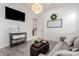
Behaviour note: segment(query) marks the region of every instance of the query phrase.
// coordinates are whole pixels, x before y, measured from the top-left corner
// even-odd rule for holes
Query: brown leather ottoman
[[[49,51],[49,45],[48,41],[45,43],[41,42],[35,45],[35,43],[30,46],[30,55],[32,56],[36,56],[40,54],[40,53],[44,54]]]

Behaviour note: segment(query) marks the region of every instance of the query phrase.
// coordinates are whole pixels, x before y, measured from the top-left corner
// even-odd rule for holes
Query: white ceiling
[[[51,9],[57,8],[61,7],[66,6],[78,5],[79,7],[79,3],[40,3],[43,7],[43,12],[45,12]],[[18,3],[16,4],[21,5],[23,9],[30,10],[31,12],[31,8],[33,3]]]
[[[50,9],[57,8],[64,6],[65,6],[69,5],[67,6],[72,5],[79,5],[79,3],[40,3],[43,7],[44,12],[45,11]],[[31,9],[31,7],[33,3],[24,3],[23,5],[27,7],[29,9]]]
[[[43,10],[49,10],[49,9],[58,8],[63,6],[69,6],[69,5],[79,5],[79,3],[40,3],[43,6]],[[13,3],[13,4],[17,4],[23,6],[24,8],[31,10],[31,7],[33,3]],[[11,3],[12,4],[12,3]]]

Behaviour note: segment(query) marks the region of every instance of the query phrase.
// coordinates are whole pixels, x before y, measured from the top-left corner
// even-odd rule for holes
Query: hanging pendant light
[[[35,3],[33,4],[32,5],[32,11],[36,14],[38,14],[42,12],[43,8],[41,4]]]

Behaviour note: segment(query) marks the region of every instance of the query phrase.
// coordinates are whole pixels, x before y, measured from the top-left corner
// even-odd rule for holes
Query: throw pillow
[[[69,45],[71,45],[75,42],[73,41],[78,37],[76,36],[71,35],[65,38],[67,39],[63,40]]]
[[[79,48],[79,36],[74,42],[74,48]]]

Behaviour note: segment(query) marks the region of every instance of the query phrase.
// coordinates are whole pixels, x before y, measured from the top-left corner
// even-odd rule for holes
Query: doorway
[[[33,24],[32,27],[32,33],[33,37],[37,35],[37,18],[33,18],[32,21],[33,19],[32,24]]]

